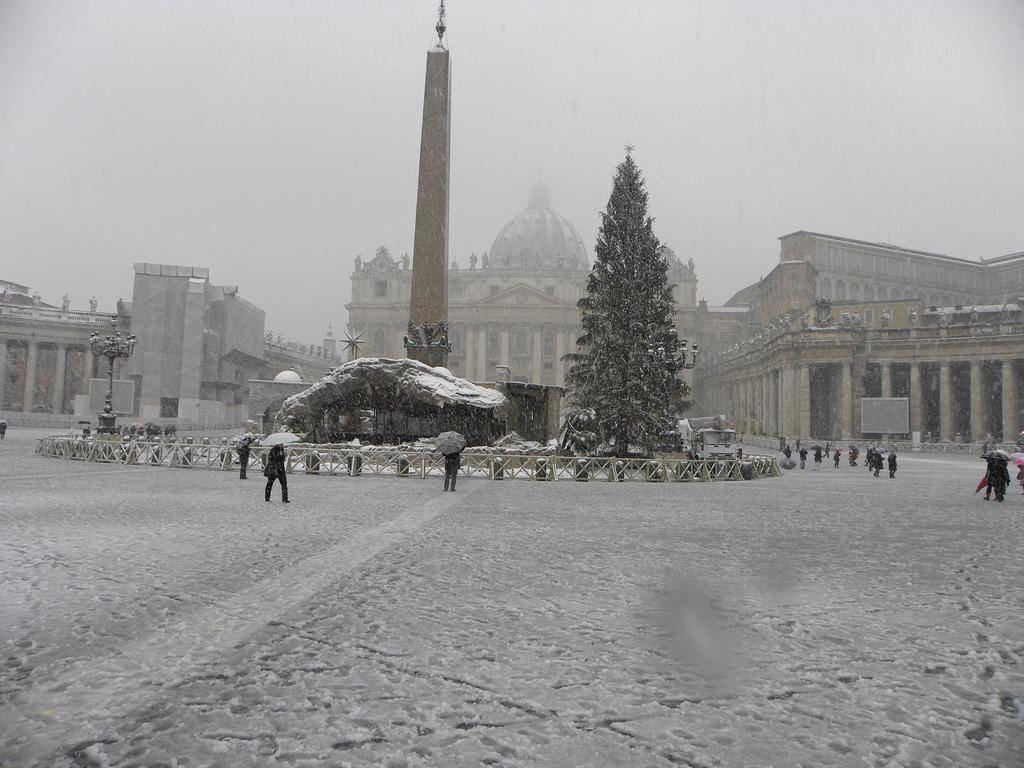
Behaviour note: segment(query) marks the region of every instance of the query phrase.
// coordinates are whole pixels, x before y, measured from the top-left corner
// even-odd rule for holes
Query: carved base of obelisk
[[[433,367],[447,367],[447,359],[452,346],[449,341],[447,323],[442,320],[435,323],[425,323],[421,325],[417,325],[410,321],[407,335],[402,339],[409,358],[417,360]]]

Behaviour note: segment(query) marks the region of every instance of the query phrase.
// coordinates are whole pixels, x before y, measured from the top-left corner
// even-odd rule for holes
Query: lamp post
[[[133,333],[123,338],[117,328],[117,316],[111,316],[112,332],[104,337],[100,337],[95,331],[90,334],[90,347],[95,355],[107,358],[109,362],[108,373],[108,386],[103,412],[99,414],[97,434],[113,434],[116,430],[116,416],[113,411],[113,389],[114,361],[119,358],[126,359],[132,355],[137,340]]]
[[[637,332],[641,339],[646,335],[646,347],[636,351],[637,357],[655,366],[662,371],[666,400],[666,416],[674,416],[675,406],[674,396],[678,388],[677,371],[695,368],[698,351],[698,344],[689,345],[686,339],[679,340],[676,328],[672,326],[667,332],[657,332],[651,327],[637,326]]]

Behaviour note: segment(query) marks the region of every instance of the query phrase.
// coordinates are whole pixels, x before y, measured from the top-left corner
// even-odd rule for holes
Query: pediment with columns
[[[574,306],[574,304],[567,302],[524,283],[518,283],[493,295],[485,297],[476,303],[482,306],[510,306],[563,307]]]

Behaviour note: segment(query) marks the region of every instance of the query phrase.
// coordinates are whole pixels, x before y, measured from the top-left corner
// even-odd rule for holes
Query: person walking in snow
[[[800,468],[805,470],[805,463],[807,458],[808,452],[806,448],[799,448],[800,464]]]
[[[995,459],[988,457],[986,459],[986,470],[984,478],[985,492],[983,499],[987,501],[990,500],[991,494],[993,487],[993,483]]]
[[[849,465],[853,467],[857,466],[857,460],[859,456],[859,448],[853,446],[849,451]]]
[[[1022,465],[1018,472],[1017,479],[1022,488],[1022,493],[1024,493],[1024,465]]]
[[[445,469],[444,485],[443,490],[448,491],[455,492],[458,473],[461,465],[461,451],[450,453],[444,455]]]
[[[834,464],[834,468],[838,468],[840,463],[841,453],[837,447],[834,452],[833,458]]]
[[[267,458],[267,465],[264,471],[264,476],[268,478],[265,490],[265,501],[270,502],[273,484],[275,479],[279,480],[283,503],[289,503],[285,456],[285,450],[283,445],[278,444],[272,447]]]
[[[7,423],[5,419],[0,419],[0,440],[5,439],[5,435],[7,430]]]
[[[240,479],[247,479],[247,469],[250,457],[251,447],[251,440],[243,440],[237,449],[238,457],[240,465]]]
[[[819,446],[814,446],[814,465],[813,470],[817,471],[821,464],[822,464],[823,456],[822,448]]]
[[[880,451],[873,451],[872,458],[872,465],[874,477],[879,477],[879,473],[883,468],[883,459]]]
[[[888,470],[890,479],[894,479],[897,468],[897,456],[895,451],[890,451],[887,458]]]
[[[1007,467],[1007,462],[1003,459],[996,459],[992,470],[991,485],[996,497],[996,501],[1000,502],[1004,501],[1006,489],[1010,481],[1009,473]]]
[[[791,458],[792,453],[792,449],[788,443],[787,443],[782,451],[787,459]]]

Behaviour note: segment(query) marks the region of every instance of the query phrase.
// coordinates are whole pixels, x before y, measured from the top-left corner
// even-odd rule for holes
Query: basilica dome
[[[537,186],[530,194],[527,209],[514,218],[502,228],[495,239],[487,258],[486,268],[494,269],[579,271],[588,269],[587,252],[580,234],[570,222],[551,209],[550,196],[545,187]]]

